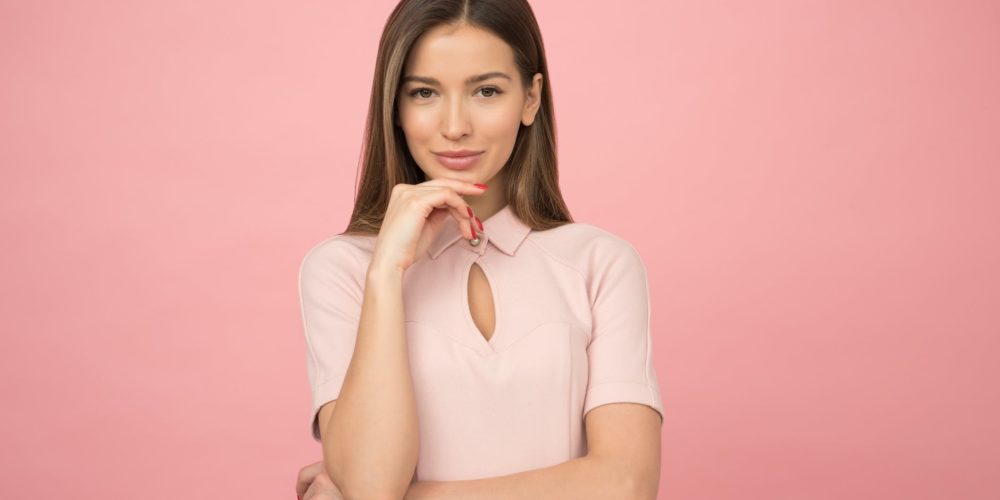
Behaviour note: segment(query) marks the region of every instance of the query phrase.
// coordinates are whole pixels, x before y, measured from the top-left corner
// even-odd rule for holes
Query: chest
[[[481,266],[477,263],[473,263],[469,271],[467,287],[468,305],[473,322],[478,334],[488,341],[492,338],[496,323],[496,316],[493,296],[490,283]]]
[[[406,324],[436,331],[440,335],[485,356],[504,353],[510,346],[521,342],[537,328],[550,324],[562,324],[583,340],[588,340],[592,320],[587,290],[581,273],[556,262],[530,247],[523,247],[514,257],[492,249],[482,255],[459,248],[444,252],[435,260],[420,261],[408,270],[404,279],[404,303]]]
[[[421,480],[488,477],[560,463],[582,453],[581,411],[589,372],[586,348],[592,321],[587,291],[582,274],[525,245],[515,257],[492,251],[478,255],[460,248],[444,253],[436,260],[422,261],[408,270],[403,283],[407,341],[414,393],[416,397],[421,442],[418,475]]]

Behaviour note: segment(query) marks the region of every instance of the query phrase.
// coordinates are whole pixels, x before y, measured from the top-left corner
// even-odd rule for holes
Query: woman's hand
[[[479,195],[485,193],[485,185],[479,185],[448,178],[440,178],[413,185],[401,183],[394,186],[375,246],[371,266],[404,271],[422,256],[440,231],[445,219],[449,216],[458,224],[461,234],[467,239],[474,238],[474,214],[461,195]]]
[[[327,474],[323,461],[319,461],[304,467],[299,471],[296,489],[297,496],[299,500],[344,500],[344,497],[340,491]]]

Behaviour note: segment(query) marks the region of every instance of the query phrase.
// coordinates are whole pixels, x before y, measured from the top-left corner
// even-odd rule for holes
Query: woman
[[[402,0],[390,16],[380,42],[367,127],[362,179],[348,230],[319,243],[306,254],[300,270],[300,296],[309,357],[308,371],[313,400],[310,424],[314,439],[322,443],[323,459],[300,470],[296,493],[308,500],[336,498],[380,499],[385,498],[655,498],[658,483],[662,406],[652,360],[646,270],[630,243],[593,225],[573,222],[558,190],[552,101],[543,44],[532,10],[524,0]]]

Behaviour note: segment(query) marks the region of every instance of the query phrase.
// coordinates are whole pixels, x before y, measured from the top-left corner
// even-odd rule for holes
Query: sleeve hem
[[[338,398],[341,390],[344,378],[343,374],[322,383],[313,390],[312,395],[311,415],[310,424],[313,439],[317,442],[322,442],[318,419],[318,414],[321,407],[327,403]]]
[[[659,414],[662,426],[664,418],[662,404],[652,387],[645,383],[627,382],[606,382],[594,385],[588,390],[583,409],[583,418],[592,409],[609,403],[635,403],[647,405]]]

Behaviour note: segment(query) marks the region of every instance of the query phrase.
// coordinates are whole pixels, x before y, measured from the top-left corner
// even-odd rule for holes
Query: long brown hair
[[[400,183],[417,184],[428,180],[409,152],[402,129],[395,126],[398,116],[396,100],[405,63],[416,40],[427,31],[439,25],[465,23],[492,32],[512,47],[522,84],[527,91],[535,73],[542,73],[541,105],[531,126],[520,125],[512,153],[504,167],[507,184],[501,187],[514,214],[533,229],[542,230],[573,222],[559,190],[556,151],[556,132],[549,76],[541,34],[533,12],[526,0],[401,0],[387,20],[379,44],[363,144],[361,180],[356,192],[353,212],[346,233],[378,235],[394,185]]]

